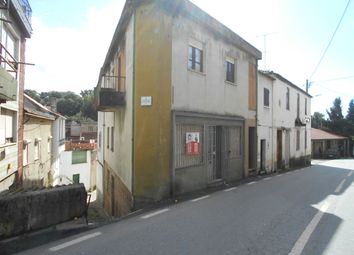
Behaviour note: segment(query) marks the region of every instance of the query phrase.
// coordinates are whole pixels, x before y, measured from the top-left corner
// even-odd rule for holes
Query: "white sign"
[[[186,135],[186,144],[193,142],[199,143],[199,132],[187,132]]]
[[[141,106],[152,106],[152,97],[150,96],[142,96],[141,99]]]

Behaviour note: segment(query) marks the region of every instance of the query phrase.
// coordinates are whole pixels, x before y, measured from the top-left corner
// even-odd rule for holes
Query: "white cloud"
[[[34,16],[32,20],[34,31],[31,39],[28,40],[26,51],[26,61],[36,64],[34,67],[30,66],[26,66],[26,81],[25,88],[40,91],[50,91],[50,90],[79,92],[85,89],[91,89],[96,85],[100,68],[102,65],[112,37],[120,16],[124,1],[113,1],[102,9],[98,9],[94,7],[87,10],[86,16],[86,20],[81,27],[72,26],[70,27],[50,27],[43,22],[40,17]]]

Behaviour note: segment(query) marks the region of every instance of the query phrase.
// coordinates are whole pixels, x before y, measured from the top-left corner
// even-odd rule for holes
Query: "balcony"
[[[31,6],[27,0],[13,0],[9,3],[11,3],[10,7],[10,11],[13,13],[16,18],[18,22],[18,23],[23,30],[26,38],[30,38],[32,30],[32,26],[31,22],[32,12]],[[6,3],[5,4],[10,0],[5,0],[7,1],[2,1]]]
[[[0,42],[0,102],[12,101],[16,101],[17,97],[17,79],[16,81],[17,76],[18,64],[16,60],[7,50]]]
[[[100,84],[96,89],[95,95],[96,99],[97,110],[103,112],[110,112],[114,111],[117,107],[126,105],[126,101],[125,96],[126,98],[125,85],[125,77],[115,76],[103,76],[103,83],[104,87],[100,87]]]

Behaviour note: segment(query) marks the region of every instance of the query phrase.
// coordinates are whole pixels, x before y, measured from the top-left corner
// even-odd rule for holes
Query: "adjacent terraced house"
[[[301,166],[310,165],[311,157],[311,96],[305,91],[279,74],[269,71],[259,71],[258,76],[258,131],[258,168],[260,172],[267,173],[284,170]]]
[[[258,50],[232,31],[187,0],[148,0],[146,1],[127,1],[118,24],[101,70],[96,90],[99,113],[98,120],[98,172],[103,184],[98,186],[98,195],[102,197],[106,211],[113,215],[121,215],[150,203],[177,195],[244,178],[256,169],[256,104],[257,62],[262,56]]]
[[[23,159],[22,155],[23,149],[23,101],[25,58],[26,39],[30,38],[32,29],[31,26],[31,16],[32,10],[27,0],[1,0],[0,3],[0,191],[7,189],[14,184],[17,176],[17,184],[21,187],[23,167]]]

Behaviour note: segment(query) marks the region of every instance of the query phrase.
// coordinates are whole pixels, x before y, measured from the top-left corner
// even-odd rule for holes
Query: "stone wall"
[[[11,194],[0,197],[0,240],[12,236],[31,231],[36,230],[70,220],[76,217],[80,217],[85,214],[86,208],[87,193],[83,184],[77,184],[73,185],[63,186],[49,189],[34,191],[29,191]]]

